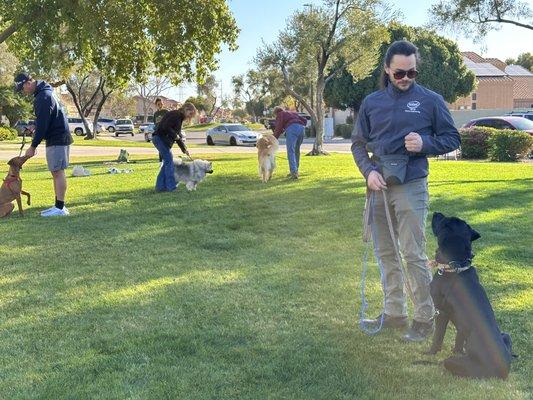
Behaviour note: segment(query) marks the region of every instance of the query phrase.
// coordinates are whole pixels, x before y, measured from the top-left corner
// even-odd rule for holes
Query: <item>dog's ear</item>
[[[432,220],[432,230],[435,236],[437,235],[441,225],[445,217],[442,213],[435,212],[433,215]]]
[[[478,232],[470,227],[469,226],[471,233],[471,241],[474,241],[480,238],[481,236]]]

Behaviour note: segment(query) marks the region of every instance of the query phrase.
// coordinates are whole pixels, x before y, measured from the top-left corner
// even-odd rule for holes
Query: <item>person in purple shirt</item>
[[[290,171],[289,178],[294,179],[299,179],[299,171],[300,149],[304,137],[305,127],[307,123],[306,119],[298,115],[296,112],[286,111],[278,105],[273,111],[276,118],[274,136],[279,139],[282,133],[285,132],[287,153]]]

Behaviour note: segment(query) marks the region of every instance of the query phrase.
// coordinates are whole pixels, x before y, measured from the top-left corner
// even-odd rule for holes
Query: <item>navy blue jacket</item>
[[[458,148],[460,144],[460,136],[454,125],[452,118],[442,96],[415,83],[405,92],[399,90],[390,83],[385,89],[377,91],[369,95],[363,100],[352,135],[352,152],[356,163],[360,171],[366,179],[372,170],[379,170],[375,162],[369,158],[369,152],[376,156],[395,154],[410,155],[407,167],[406,182],[428,176],[428,166],[427,155],[438,155],[450,152]],[[423,144],[420,154],[406,151],[404,137],[411,132],[416,132],[421,136]]]
[[[52,87],[47,83],[43,81],[37,81],[37,85],[34,94],[34,110],[36,118],[35,125],[36,126],[32,142],[32,147],[37,147],[43,139],[46,141],[46,146],[61,145],[65,146],[70,145],[73,141],[70,131],[67,118],[53,91]]]

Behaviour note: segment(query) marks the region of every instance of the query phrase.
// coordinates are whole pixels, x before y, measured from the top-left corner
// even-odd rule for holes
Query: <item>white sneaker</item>
[[[45,216],[43,215],[46,214],[53,210],[54,208],[55,210],[55,206],[51,207],[42,211],[41,210],[41,214],[40,212],[41,216]]]
[[[68,216],[69,214],[69,212],[66,207],[63,207],[63,209],[56,208],[55,205],[51,210],[46,213],[40,215],[44,217],[61,216]]]

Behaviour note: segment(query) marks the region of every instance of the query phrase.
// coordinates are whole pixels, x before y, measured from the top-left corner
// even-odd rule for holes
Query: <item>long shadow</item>
[[[404,367],[403,360],[420,358],[417,346],[401,350],[393,334],[370,338],[360,333],[356,326],[354,269],[353,261],[363,246],[358,242],[365,184],[361,179],[344,178],[326,179],[305,187],[305,180],[294,182],[277,179],[264,186],[252,175],[235,173],[230,178],[214,174],[201,184],[197,192],[157,194],[149,188],[132,191],[121,190],[103,195],[98,193],[71,202],[72,217],[67,220],[45,221],[34,218],[12,219],[9,231],[25,234],[3,234],[4,263],[2,290],[10,300],[2,305],[0,340],[8,388],[17,384],[37,397],[53,397],[69,386],[73,397],[84,397],[84,391],[98,393],[118,387],[144,398],[175,398],[184,393],[196,398],[214,397],[207,388],[217,388],[219,398],[236,396],[235,387],[251,394],[262,387],[277,398],[299,389],[302,398],[316,398],[317,381],[348,398],[364,398],[372,387],[381,387],[383,380],[402,383],[406,388],[418,386],[418,371],[432,378],[432,394],[444,393],[452,387],[470,387],[476,383],[459,382],[435,368],[414,370]],[[433,197],[432,209],[459,215],[493,208],[495,190],[480,199],[460,201],[456,198]],[[530,354],[526,328],[530,312],[507,310],[497,314],[502,323],[516,338],[516,347]],[[528,289],[527,283],[495,282],[486,287],[490,294]],[[528,198],[527,189],[510,191],[505,202],[495,201],[502,207]],[[177,387],[168,391],[154,382],[163,376]],[[520,372],[514,384],[527,391],[526,376]],[[16,358],[23,354],[30,363],[23,372]],[[518,371],[527,369],[531,361],[522,358],[516,365]],[[478,225],[482,232],[498,225],[498,221]],[[27,373],[38,378],[39,386],[24,378]],[[395,386],[391,385],[383,398],[394,396]],[[107,380],[116,373],[123,377],[121,382]],[[494,383],[497,388],[505,388],[506,383]],[[86,208],[97,203],[102,207]]]

